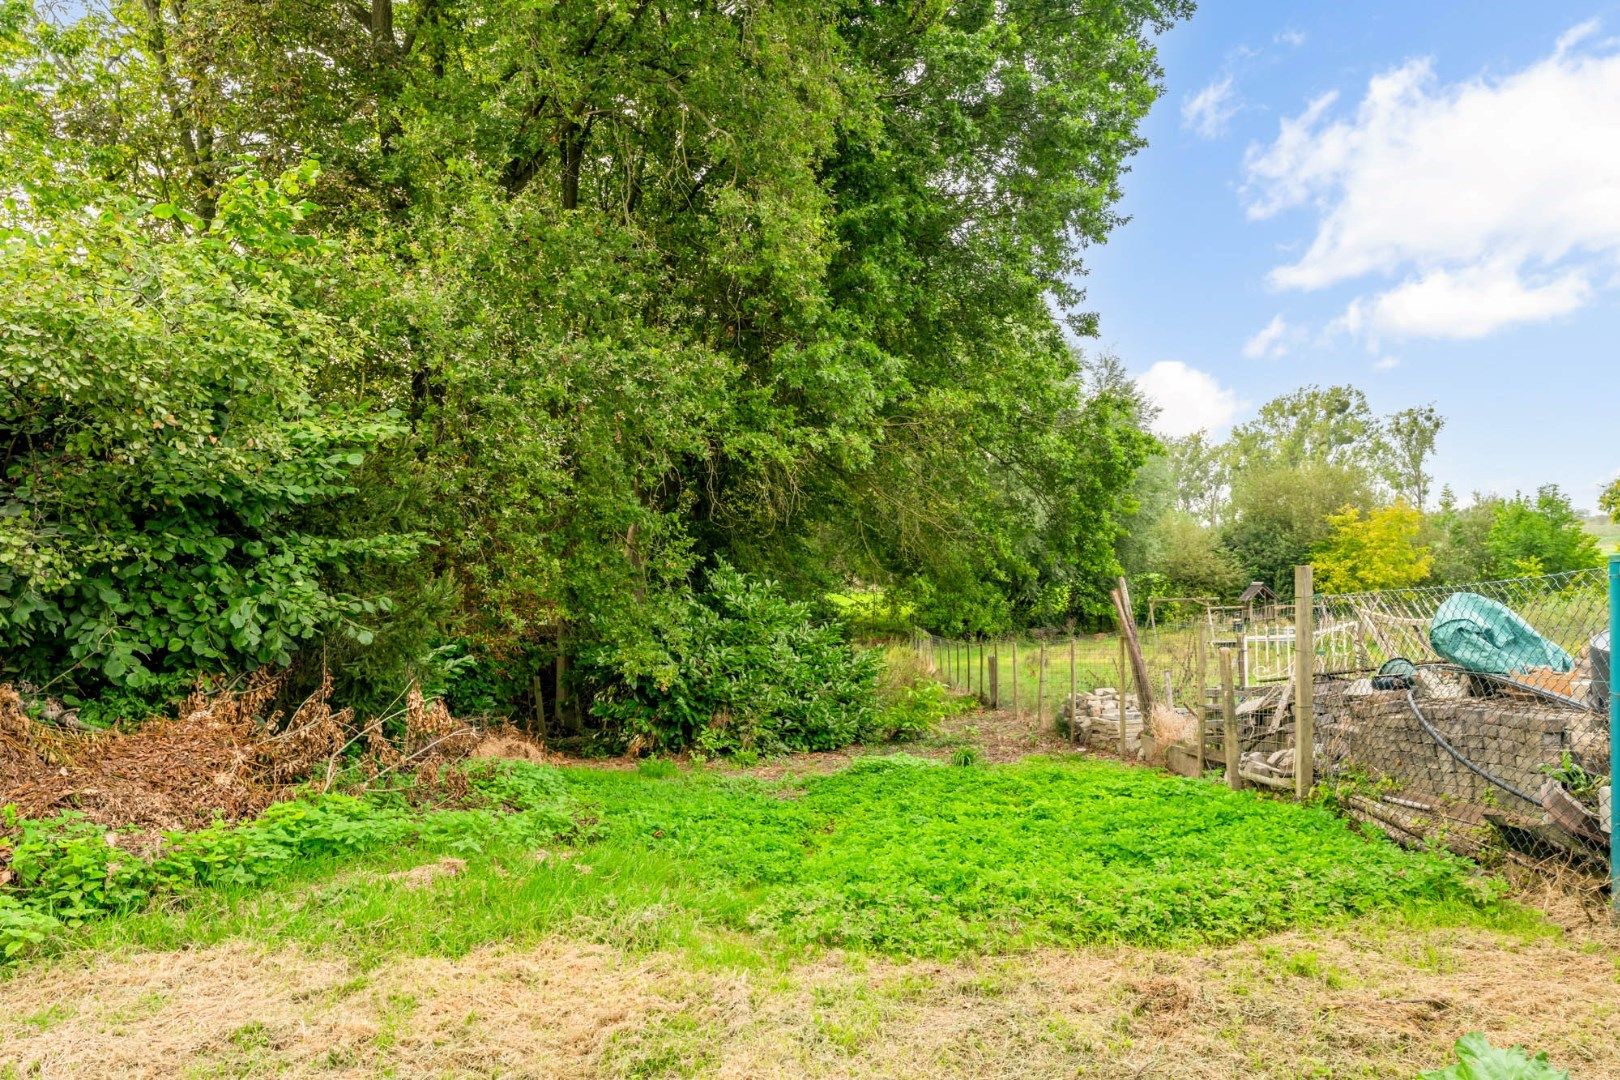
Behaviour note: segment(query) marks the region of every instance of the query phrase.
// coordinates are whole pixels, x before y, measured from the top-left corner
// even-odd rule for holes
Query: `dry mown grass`
[[[1129,949],[1057,951],[955,962],[889,961],[835,954],[780,970],[706,966],[677,953],[638,954],[557,939],[534,951],[483,950],[459,959],[402,958],[363,974],[345,960],[234,943],[203,950],[68,962],[32,969],[0,985],[0,1058],[21,1074],[55,1076],[283,1075],[518,1076],[707,1075],[733,1077],[1073,1076],[1210,1078],[1324,1076],[1406,1077],[1442,1061],[1456,1036],[1478,1028],[1499,1042],[1543,1047],[1578,1077],[1620,1076],[1620,996],[1610,935],[1526,941],[1481,930],[1413,930],[1365,924],[1347,933],[1291,934],[1199,953]]]

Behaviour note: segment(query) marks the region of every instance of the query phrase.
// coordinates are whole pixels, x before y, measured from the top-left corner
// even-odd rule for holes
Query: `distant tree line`
[[[1281,595],[1291,595],[1295,564],[1314,563],[1318,590],[1335,591],[1386,589],[1427,583],[1451,584],[1580,569],[1601,564],[1600,550],[1567,495],[1551,483],[1530,494],[1476,494],[1464,505],[1447,486],[1431,502],[1430,462],[1445,421],[1432,406],[1416,406],[1385,417],[1374,415],[1362,391],[1350,386],[1308,387],[1269,401],[1221,442],[1201,433],[1164,441],[1163,450],[1146,464],[1136,480],[1137,509],[1120,555],[1144,594],[1230,597],[1251,581],[1263,581]]]

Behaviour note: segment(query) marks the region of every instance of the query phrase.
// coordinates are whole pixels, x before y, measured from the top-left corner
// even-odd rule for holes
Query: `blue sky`
[[[1620,139],[1620,1],[1579,4],[1360,0],[1352,5],[1207,1],[1193,19],[1160,39],[1167,91],[1144,126],[1149,143],[1124,180],[1123,211],[1133,219],[1087,255],[1087,308],[1101,315],[1100,349],[1115,352],[1164,407],[1163,426],[1172,434],[1203,426],[1220,432],[1265,400],[1305,384],[1354,383],[1381,413],[1431,402],[1448,418],[1433,471],[1460,492],[1527,490],[1556,481],[1586,508],[1620,468]]]

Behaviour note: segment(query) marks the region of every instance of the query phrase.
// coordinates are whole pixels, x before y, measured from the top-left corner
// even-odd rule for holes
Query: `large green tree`
[[[8,115],[30,118],[36,167],[16,174],[32,211],[73,200],[82,185],[184,209],[166,228],[207,232],[241,169],[269,177],[310,158],[323,164],[302,228],[331,248],[301,295],[333,321],[357,328],[339,354],[313,357],[307,383],[320,406],[401,416],[405,429],[363,473],[356,500],[377,530],[426,533],[429,541],[409,575],[381,571],[391,587],[423,582],[461,598],[445,632],[595,651],[596,670],[667,679],[678,650],[649,626],[680,617],[705,565],[769,572],[803,594],[857,577],[915,595],[957,626],[981,600],[1008,619],[1098,614],[1131,478],[1152,446],[1130,395],[1086,372],[1063,329],[1094,330],[1077,289],[1082,251],[1114,227],[1120,178],[1161,80],[1152,37],[1192,9],[1184,0],[1036,0],[895,5],[802,0],[717,5],[689,0],[375,0],[333,5],[123,0],[62,25],[31,20],[10,0]]]

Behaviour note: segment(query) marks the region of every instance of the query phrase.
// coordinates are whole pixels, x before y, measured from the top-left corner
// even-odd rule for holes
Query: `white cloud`
[[[1526,284],[1511,266],[1495,263],[1455,271],[1435,270],[1379,295],[1359,310],[1368,331],[1376,335],[1462,339],[1478,339],[1514,323],[1539,321],[1567,314],[1581,307],[1592,293],[1586,279],[1576,270],[1536,285]]]
[[[1166,436],[1180,436],[1203,430],[1217,432],[1229,426],[1246,405],[1232,389],[1222,387],[1213,376],[1178,361],[1159,361],[1137,378],[1137,385],[1146,396],[1159,406],[1160,412],[1153,425],[1155,431]]]
[[[1352,304],[1339,325],[1366,333],[1416,337],[1480,337],[1510,325],[1557,317],[1578,309],[1595,297],[1594,280],[1615,288],[1613,269],[1620,260],[1620,54],[1611,42],[1576,51],[1598,31],[1596,22],[1569,29],[1551,55],[1505,76],[1442,84],[1428,60],[1415,60],[1373,78],[1352,116],[1331,117],[1338,95],[1319,96],[1299,115],[1282,121],[1273,143],[1250,149],[1246,161],[1248,214],[1257,220],[1301,207],[1317,215],[1314,237],[1297,260],[1273,269],[1271,281],[1282,288],[1317,289],[1375,275],[1398,283]]]
[[[1289,347],[1290,330],[1282,316],[1277,314],[1267,325],[1248,339],[1242,350],[1244,356],[1253,359],[1276,358],[1285,355]]]
[[[1561,56],[1583,42],[1595,36],[1601,28],[1601,20],[1595,17],[1570,28],[1558,37],[1554,51]]]
[[[1304,44],[1306,37],[1305,33],[1296,29],[1287,29],[1275,35],[1274,41],[1278,44],[1296,48]]]
[[[1391,355],[1385,355],[1378,359],[1374,364],[1374,369],[1381,372],[1392,370],[1400,365],[1400,361],[1398,357]]]
[[[1183,126],[1192,130],[1205,139],[1214,139],[1223,134],[1229,121],[1237,112],[1238,104],[1231,75],[1227,75],[1211,83],[1183,102],[1181,113]]]

